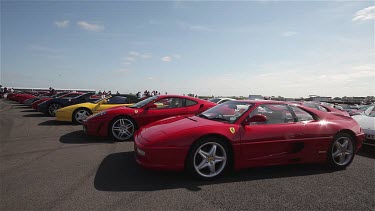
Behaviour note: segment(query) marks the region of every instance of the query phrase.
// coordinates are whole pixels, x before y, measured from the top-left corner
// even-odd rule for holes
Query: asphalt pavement
[[[320,165],[301,165],[254,168],[240,171],[214,181],[197,181],[182,172],[161,172],[145,170],[134,162],[133,142],[113,142],[109,139],[89,137],[82,133],[82,126],[56,122],[53,117],[48,117],[25,106],[11,101],[0,100],[0,206],[0,210],[195,210],[375,210],[375,153],[373,149],[362,150],[346,170],[338,171],[331,171]]]

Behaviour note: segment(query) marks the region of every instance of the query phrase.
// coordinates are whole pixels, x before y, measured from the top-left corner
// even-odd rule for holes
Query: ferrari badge
[[[235,128],[233,127],[228,128],[230,129],[230,132],[234,134],[235,132]]]

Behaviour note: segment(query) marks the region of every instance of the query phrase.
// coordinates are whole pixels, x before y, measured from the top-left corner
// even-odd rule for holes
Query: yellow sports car
[[[129,106],[141,100],[136,97],[137,96],[131,95],[111,95],[103,99],[99,99],[94,102],[88,102],[69,106],[56,110],[56,121],[64,121],[82,124],[87,117],[91,115],[110,108],[121,106]]]

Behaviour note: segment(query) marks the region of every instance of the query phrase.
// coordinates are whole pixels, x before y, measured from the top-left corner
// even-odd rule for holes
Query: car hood
[[[174,116],[176,117],[172,117],[165,119],[157,121],[141,128],[141,130],[140,134],[144,139],[149,140],[157,133],[162,133],[166,135],[172,134],[178,132],[182,132],[186,130],[190,130],[197,127],[209,126],[221,124],[225,124],[226,123],[206,119],[195,116]]]

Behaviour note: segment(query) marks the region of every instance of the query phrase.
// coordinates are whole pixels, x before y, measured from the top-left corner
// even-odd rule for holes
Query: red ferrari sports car
[[[154,96],[127,107],[123,106],[105,110],[105,111],[90,116],[83,122],[83,129],[88,135],[103,136],[110,136],[118,141],[123,141],[132,139],[135,131],[140,127],[155,121],[174,116],[181,115],[194,115],[202,112],[216,105],[215,103],[210,102],[187,96],[171,95],[161,95],[159,96]]]
[[[335,115],[299,105],[294,105],[283,102],[273,101],[230,101],[220,104],[196,116],[190,117],[179,116],[158,121],[141,128],[134,136],[136,160],[143,167],[160,170],[186,170],[198,178],[209,179],[220,176],[232,168],[236,170],[249,167],[286,164],[309,163],[326,163],[335,168],[341,169],[347,167],[352,161],[356,152],[361,147],[364,135],[359,125],[350,117]]]

